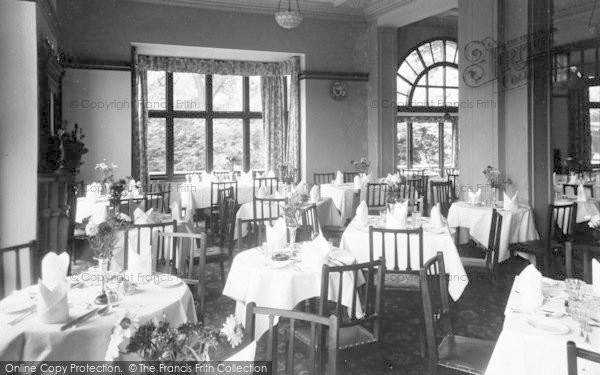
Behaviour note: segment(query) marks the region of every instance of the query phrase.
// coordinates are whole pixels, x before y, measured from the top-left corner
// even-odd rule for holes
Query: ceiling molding
[[[181,6],[204,9],[227,11],[233,11],[263,14],[274,14],[277,9],[278,1],[260,0],[255,0],[250,3],[248,0],[128,0],[131,1],[159,5]],[[362,8],[342,6],[336,7],[329,3],[321,1],[306,0],[301,2],[301,11],[305,17],[323,19],[329,19],[341,21],[360,22],[366,21]]]

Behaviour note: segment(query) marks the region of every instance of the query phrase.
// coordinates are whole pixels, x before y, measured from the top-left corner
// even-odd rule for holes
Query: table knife
[[[77,325],[97,314],[100,309],[98,308],[97,308],[77,318],[66,324],[61,327],[61,331],[68,329]]]

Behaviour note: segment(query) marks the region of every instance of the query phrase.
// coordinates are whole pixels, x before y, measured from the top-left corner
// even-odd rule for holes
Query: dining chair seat
[[[386,273],[384,279],[384,286],[386,290],[403,291],[420,291],[420,282],[418,274],[398,273]]]
[[[216,259],[217,258],[223,258],[223,260],[227,260],[229,255],[225,252],[227,251],[221,247],[217,246],[209,246],[211,247],[207,247],[206,252],[207,263],[213,263]],[[198,250],[194,252],[194,258],[199,257],[200,251]],[[210,258],[211,262],[207,262]]]
[[[338,340],[338,349],[345,349],[378,342],[377,341],[376,337],[366,328],[360,325],[354,325],[356,326],[342,327],[339,329]],[[309,345],[311,334],[311,328],[309,324],[301,324],[296,329],[296,336],[299,341],[306,345]]]
[[[475,338],[453,335],[447,335],[442,340],[438,348],[438,365],[444,367],[472,374],[483,374],[491,357],[495,344],[493,341],[484,340]]]

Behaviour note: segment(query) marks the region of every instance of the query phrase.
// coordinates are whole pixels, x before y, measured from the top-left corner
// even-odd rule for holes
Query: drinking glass
[[[422,225],[422,217],[421,212],[417,211],[412,214],[413,226],[413,228],[420,228]]]
[[[571,278],[566,278],[565,281],[566,290],[569,298],[569,302],[574,301],[580,300],[581,298],[581,289],[584,284],[583,280]]]

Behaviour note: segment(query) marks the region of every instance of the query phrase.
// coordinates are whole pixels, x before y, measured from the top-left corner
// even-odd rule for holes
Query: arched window
[[[455,41],[439,39],[426,42],[413,49],[399,66],[397,73],[397,106],[430,107],[458,107],[458,58],[457,45]]]
[[[396,127],[396,165],[398,169],[422,169],[439,169],[441,173],[444,168],[457,168],[458,140],[457,119],[456,115],[459,103],[458,58],[457,44],[454,40],[436,39],[424,42],[412,49],[401,63],[397,71],[397,94],[398,116]]]

